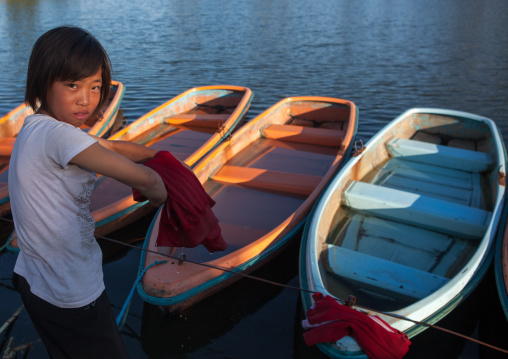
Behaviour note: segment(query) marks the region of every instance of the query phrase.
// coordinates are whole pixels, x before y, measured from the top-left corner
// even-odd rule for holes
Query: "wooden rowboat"
[[[495,253],[494,266],[496,283],[502,308],[508,321],[508,203],[505,203],[505,208],[502,217],[502,222],[499,228],[496,245]]]
[[[232,273],[200,265],[202,263],[227,269],[234,272],[248,273],[269,260],[289,243],[290,239],[300,230],[306,217],[317,197],[348,156],[356,133],[358,112],[353,102],[325,97],[296,97],[284,99],[247,123],[230,138],[204,158],[193,170],[207,192],[216,202],[213,211],[219,220],[223,236],[228,245],[228,250],[211,254],[203,247],[178,249],[187,259],[198,263],[171,261],[151,267],[137,285],[138,292],[144,300],[172,312],[187,308],[240,278]],[[144,245],[149,251],[157,251],[155,244],[159,226],[159,214],[157,214],[149,229]],[[155,262],[166,258],[156,253],[148,252],[142,255],[139,270],[140,274]]]
[[[232,86],[207,86],[190,89],[154,109],[111,136],[109,140],[118,140],[129,141],[160,150],[170,151],[175,157],[191,166],[195,165],[197,161],[227,137],[244,118],[252,100],[252,91],[246,87]],[[137,202],[133,200],[131,188],[117,181],[107,177],[99,177],[90,199],[90,209],[96,223],[95,236],[103,236],[135,221],[156,210],[147,202]],[[17,239],[14,232],[9,240],[11,249],[17,247]]]
[[[33,110],[27,103],[23,103],[2,117],[0,119],[0,217],[10,213],[10,205],[8,191],[8,167],[11,154],[15,139],[23,124],[26,117],[33,114]],[[104,110],[102,118],[96,121],[93,125],[89,124],[82,125],[81,128],[91,134],[101,137],[109,136],[117,119],[119,108],[124,95],[125,89],[123,83],[116,81],[111,81],[111,88],[110,99]]]
[[[432,324],[441,319],[470,294],[484,275],[493,257],[493,244],[503,205],[505,189],[506,155],[502,140],[494,122],[483,117],[463,112],[435,109],[411,109],[395,119],[370,140],[362,153],[352,159],[335,177],[314,208],[303,234],[300,259],[300,284],[303,289],[345,300],[348,295],[354,295],[359,306]],[[339,358],[366,358],[357,343],[349,336],[335,342],[317,344],[327,356]],[[392,326],[412,337],[427,328],[383,313],[382,318]],[[312,304],[311,294],[302,292],[303,306],[305,313]]]

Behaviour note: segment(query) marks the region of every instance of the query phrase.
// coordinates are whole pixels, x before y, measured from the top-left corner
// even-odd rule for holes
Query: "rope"
[[[184,257],[177,257],[167,254],[160,253],[146,248],[142,248],[120,241],[105,237],[96,237],[99,238],[143,251],[149,252],[182,262],[186,262],[211,268],[220,270],[247,278],[253,279],[262,282],[281,287],[300,291],[313,294],[317,292],[308,290],[298,287],[283,284],[268,280],[225,268],[220,266],[197,262],[189,260]],[[408,321],[413,323],[445,332],[493,349],[504,353],[508,354],[508,350],[503,349],[481,341],[448,329],[431,324],[410,319],[406,317],[391,313],[377,310],[356,304],[353,306],[368,312],[373,312],[402,320]],[[344,303],[346,302],[344,300],[331,296],[339,302]],[[145,271],[149,268],[147,267]]]
[[[184,257],[177,257],[170,255],[143,248],[114,239],[101,236],[96,236],[96,238],[105,240],[128,247],[155,254],[182,262],[186,262],[210,268],[216,269],[269,284],[312,294],[317,293],[314,291],[308,290],[298,287],[283,284],[257,277],[223,267],[189,260]],[[427,323],[414,320],[406,317],[391,313],[377,310],[356,304],[353,306],[368,312],[373,312],[398,319],[408,321],[413,323],[445,332],[462,338],[504,353],[508,354],[508,350],[503,349],[448,329]],[[117,325],[121,318],[126,316],[126,310],[131,301],[134,290],[137,284],[142,278],[144,274],[151,266],[166,262],[168,261],[156,261],[144,269],[144,270],[136,280],[126,302],[117,318]],[[344,303],[346,302],[344,300],[331,296],[339,302]],[[0,217],[1,220],[12,222],[12,220]],[[126,320],[123,319],[122,324]]]
[[[119,330],[123,326],[126,320],[128,312],[136,286],[138,283],[142,278],[148,269],[155,265],[161,264],[163,263],[167,263],[167,261],[155,261],[155,262],[145,268],[141,274],[138,277],[134,283],[132,288],[116,320]]]

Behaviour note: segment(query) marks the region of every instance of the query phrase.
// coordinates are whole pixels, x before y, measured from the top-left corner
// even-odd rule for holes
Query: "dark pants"
[[[105,290],[97,300],[81,308],[60,308],[45,301],[31,293],[29,284],[24,277],[14,274],[14,281],[20,292],[25,307],[33,323],[51,358],[55,359],[66,358],[82,358],[86,359],[113,358],[128,358],[127,352],[121,338],[111,307],[108,297]]]

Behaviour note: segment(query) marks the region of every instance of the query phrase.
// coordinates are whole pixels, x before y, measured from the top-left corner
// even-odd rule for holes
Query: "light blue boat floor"
[[[331,273],[377,295],[411,301],[421,299],[435,291],[461,270],[476,248],[477,243],[481,240],[490,222],[491,213],[487,210],[481,184],[485,180],[480,172],[489,169],[492,164],[490,154],[411,140],[395,139],[386,146],[393,156],[368,182],[353,182],[344,193],[344,206],[339,227],[328,241],[327,262],[326,269]]]

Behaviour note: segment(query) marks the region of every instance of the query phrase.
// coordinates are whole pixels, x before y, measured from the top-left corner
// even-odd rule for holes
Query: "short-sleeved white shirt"
[[[104,289],[102,266],[102,252],[94,237],[95,222],[89,210],[89,199],[97,179],[96,174],[68,162],[76,155],[97,141],[78,128],[45,115],[33,115],[26,118],[23,126],[16,139],[10,161],[8,182],[11,207],[20,249],[14,271],[27,279],[32,293],[53,305],[63,308],[77,308],[88,304],[98,298]]]

